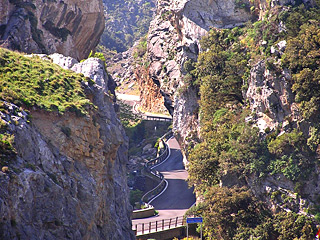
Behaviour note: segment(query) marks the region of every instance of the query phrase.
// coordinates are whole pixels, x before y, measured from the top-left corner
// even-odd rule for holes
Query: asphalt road
[[[183,216],[186,211],[193,205],[195,201],[195,197],[193,193],[193,189],[190,189],[186,181],[188,174],[183,165],[183,160],[179,145],[176,140],[173,138],[168,141],[168,144],[171,150],[171,154],[167,161],[154,169],[160,171],[168,182],[168,187],[164,193],[150,203],[159,211],[159,215],[157,216],[141,219],[137,219],[132,221],[133,225],[152,222],[164,219],[174,218],[179,216]]]

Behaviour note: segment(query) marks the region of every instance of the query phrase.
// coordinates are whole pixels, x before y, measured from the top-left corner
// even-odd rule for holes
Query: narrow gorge
[[[188,211],[190,215],[203,216],[207,236],[216,239],[314,239],[319,221],[319,94],[319,50],[319,1],[174,1],[159,0],[156,17],[151,23],[148,35],[147,48],[145,59],[149,78],[153,79],[155,92],[162,95],[166,107],[173,117],[173,128],[175,136],[184,150],[185,162],[189,169],[189,183],[195,185],[199,200],[196,207]],[[280,227],[279,222],[286,221]]]
[[[0,34],[1,38],[0,61],[1,126],[0,135],[1,140],[0,175],[0,239],[135,239],[131,225],[131,214],[132,208],[129,203],[126,166],[128,162],[128,139],[115,110],[114,94],[114,82],[106,72],[105,62],[97,58],[90,58],[82,62],[98,44],[104,28],[103,1],[5,1],[0,1]],[[10,51],[5,48],[22,52],[21,53]]]
[[[156,127],[147,133],[132,130],[127,126],[137,124],[131,115],[131,106],[126,106],[116,99],[118,93],[140,95],[139,110],[160,113],[168,112],[173,118],[172,131],[181,148],[184,164],[188,170],[188,184],[196,189],[197,203],[187,211],[186,216],[203,217],[203,232],[206,239],[314,239],[320,226],[320,52],[320,0],[150,0],[128,1],[95,0],[91,1],[75,0],[54,1],[48,0],[0,0],[0,142],[1,146],[0,165],[0,239],[135,239],[131,219],[132,207],[129,202],[128,176],[133,168],[128,158],[134,155],[138,148],[129,151],[129,137],[141,134],[132,141],[142,149],[147,135],[154,135]],[[144,152],[154,152],[150,140]],[[120,120],[125,111],[125,122]]]

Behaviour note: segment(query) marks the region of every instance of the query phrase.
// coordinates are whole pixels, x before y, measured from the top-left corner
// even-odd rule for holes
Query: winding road
[[[179,216],[183,216],[186,211],[193,205],[195,201],[195,197],[193,193],[193,189],[188,188],[188,185],[186,181],[188,174],[184,167],[183,162],[183,158],[180,149],[179,145],[175,139],[171,138],[167,143],[171,150],[171,154],[169,158],[164,162],[160,165],[155,168],[163,174],[168,183],[167,189],[158,198],[154,199],[151,203],[155,208],[155,209],[159,211],[159,215],[157,216],[141,219],[132,220],[132,225],[134,226],[138,224],[152,222],[164,219],[174,218]]]

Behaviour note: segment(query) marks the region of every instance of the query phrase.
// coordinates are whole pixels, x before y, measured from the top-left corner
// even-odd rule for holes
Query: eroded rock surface
[[[113,100],[108,94],[108,79],[104,71],[104,63],[98,59],[89,59],[82,63],[69,64],[71,60],[60,55],[48,56],[63,66],[67,65],[89,77],[93,77],[95,84],[83,84],[87,95],[97,107],[96,111],[92,109],[88,115],[78,117],[75,113],[69,112],[63,114],[51,113],[33,109],[30,114],[10,103],[4,103],[4,109],[0,112],[2,121],[6,124],[11,134],[15,135],[16,160],[9,165],[9,169],[6,173],[0,172],[0,239],[104,239],[125,240],[135,238],[131,230],[130,207],[128,200],[128,193],[126,175],[128,140],[114,110]],[[31,115],[33,120],[29,121]]]
[[[241,8],[232,0],[223,1],[203,0],[199,1],[191,0],[177,1],[159,0],[157,14],[151,24],[148,36],[148,59],[150,63],[149,74],[159,88],[159,92],[163,95],[166,107],[173,116],[174,121],[173,128],[181,146],[188,146],[188,139],[192,139],[191,136],[196,136],[198,131],[198,108],[197,91],[191,87],[185,88],[184,77],[187,73],[184,67],[184,63],[189,60],[196,61],[198,55],[201,49],[199,43],[200,39],[207,33],[210,27],[229,28],[242,25],[247,21],[254,17],[248,9]]]
[[[81,0],[49,1],[43,1],[39,0],[33,1],[29,0],[25,1],[19,1],[0,0],[0,35],[1,45],[10,49],[22,51],[28,53],[42,53],[51,54],[57,52],[80,60],[88,56],[91,50],[93,50],[100,41],[100,37],[104,29],[104,20],[102,0],[85,1]]]

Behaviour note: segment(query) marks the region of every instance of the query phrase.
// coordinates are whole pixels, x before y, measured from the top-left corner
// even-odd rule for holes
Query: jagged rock
[[[119,53],[111,58],[108,62],[108,71],[116,82],[118,86],[119,86],[123,85],[126,81],[130,81],[134,82],[136,79],[135,77],[133,63],[134,63],[133,52],[137,43],[133,46],[133,47],[122,53]]]
[[[280,41],[277,45],[277,46],[279,50],[279,51],[284,52],[286,47],[287,42],[285,41],[287,40],[282,40],[284,41]]]
[[[140,92],[140,105],[143,106],[143,109],[150,112],[157,112],[166,111],[166,110],[164,106],[164,102],[158,86],[154,84],[148,73],[148,70],[145,69],[145,67],[138,66],[135,70],[135,74],[136,78],[138,81]]]
[[[189,59],[196,61],[201,48],[199,41],[208,31],[211,27],[218,28],[230,28],[243,25],[249,20],[264,16],[265,11],[269,8],[275,7],[281,5],[291,4],[293,0],[255,1],[242,1],[240,6],[239,1],[227,0],[222,1],[210,0],[188,0],[178,1],[158,0],[158,6],[157,15],[151,23],[148,38],[148,61],[151,62],[149,70],[149,74],[158,87],[160,92],[164,99],[164,104],[173,116],[174,120],[173,128],[175,129],[175,134],[181,146],[188,146],[189,143],[186,137],[198,131],[197,117],[198,102],[196,90],[191,87],[185,86],[183,79],[187,73],[184,67],[184,63]],[[295,115],[297,109],[295,105],[291,105],[292,95],[290,88],[284,80],[290,78],[290,73],[286,72],[282,72],[278,78],[274,75],[279,74],[266,69],[260,74],[258,68],[254,67],[258,72],[252,69],[252,74],[259,78],[259,74],[263,77],[268,78],[261,88],[263,92],[263,96],[253,100],[252,96],[247,98],[256,103],[254,108],[258,107],[263,116],[259,117],[258,121],[262,129],[275,126],[275,121],[282,120],[291,114]],[[280,41],[274,48],[274,53],[281,55],[285,49],[286,41]],[[313,6],[315,2],[307,0],[303,3]],[[285,31],[285,26],[279,24],[279,31]],[[255,7],[256,11],[250,11],[250,3]],[[270,108],[270,117],[263,113]],[[267,45],[267,42],[261,42],[261,45]]]
[[[44,53],[49,54],[57,52],[80,60],[88,56],[91,50],[93,50],[99,42],[102,33],[104,29],[104,21],[102,0],[94,0],[89,2],[77,0],[51,1],[43,1],[39,0],[33,1],[29,0],[25,1],[20,0],[14,1],[0,0],[0,44],[10,49],[22,51],[28,53]]]
[[[126,172],[128,140],[118,118],[115,113],[112,99],[108,95],[107,78],[101,71],[104,67],[104,63],[98,59],[90,59],[82,63],[72,66],[79,71],[91,77],[95,74],[103,74],[94,78],[95,85],[84,85],[86,92],[97,107],[84,117],[77,117],[75,113],[67,112],[62,115],[34,109],[31,110],[32,120],[29,124],[28,114],[13,104],[4,102],[5,111],[0,112],[1,119],[7,125],[10,132],[15,135],[15,146],[17,153],[17,158],[8,168],[14,170],[7,174],[0,174],[0,239],[109,239],[120,240],[135,239],[131,229],[131,222],[130,218],[131,208],[128,201],[128,192],[126,180]],[[61,56],[56,55],[47,57],[60,58],[59,62],[64,66],[70,59],[63,60]]]
[[[291,117],[293,121],[298,118],[298,107],[296,103],[294,103],[294,96],[291,89],[290,81],[290,74],[286,70],[278,72],[277,68],[277,64],[271,63],[274,69],[267,69],[265,61],[260,61],[251,68],[250,77],[248,81],[248,89],[244,96],[250,104],[251,111],[257,113],[258,121],[257,125],[263,133],[266,128],[273,129],[289,117]]]
[[[52,62],[60,66],[65,69],[72,69],[70,68],[79,62],[75,59],[71,57],[66,57],[61,54],[55,53],[51,55],[50,54],[50,59],[52,59]],[[89,75],[88,77],[90,77]]]
[[[196,61],[201,48],[199,41],[202,36],[207,33],[210,27],[227,28],[243,24],[252,17],[245,9],[237,9],[235,3],[240,1],[217,1],[213,0],[203,1],[184,0],[180,1],[158,0],[158,8],[157,15],[151,23],[148,38],[148,59],[150,63],[149,74],[165,101],[165,105],[173,116],[173,131],[185,155],[188,147],[192,147],[199,134],[198,101],[197,90],[185,83],[184,78],[187,72],[183,65],[189,60]],[[305,136],[309,136],[310,123],[301,120],[298,106],[295,102],[292,90],[292,77],[290,71],[281,66],[280,58],[286,47],[286,41],[281,41],[274,45],[272,50],[274,54],[262,62],[256,59],[249,61],[251,69],[248,81],[248,89],[242,93],[253,114],[245,120],[259,127],[262,133],[271,132],[277,134],[273,129],[277,129],[283,134],[286,130],[297,127]],[[248,176],[240,182],[238,176],[228,173],[222,176],[221,186],[247,185],[253,192],[256,197],[265,201],[275,211],[282,209],[286,211],[293,211],[306,214],[306,208],[311,207],[319,195],[319,167],[316,167],[309,179],[296,184],[282,174],[275,174],[256,176]],[[260,19],[265,16],[266,11],[286,11],[290,8],[284,5],[297,3],[297,1],[285,0],[264,1],[251,1],[254,5],[253,11]],[[285,25],[281,21],[277,27],[279,32],[286,31]],[[259,44],[266,49],[270,42],[260,40]],[[306,5],[313,6],[315,1],[303,1]],[[171,75],[172,69],[178,69]],[[279,192],[282,196],[274,197]],[[298,197],[294,192],[300,192]]]
[[[183,68],[183,63],[189,59],[196,60],[200,50],[199,41],[208,31],[212,27],[228,28],[241,25],[254,17],[248,10],[237,7],[235,1],[231,0],[222,1],[202,0],[191,0],[177,1],[159,0],[157,14],[151,24],[148,36],[148,58],[151,63],[149,70],[149,74],[156,84],[161,87],[159,89],[164,99],[164,103],[168,110],[174,117],[174,122],[173,126],[180,145],[187,146],[186,138],[198,131],[197,118],[198,101],[196,91],[192,87],[185,89],[183,78],[186,72]],[[176,91],[182,87],[184,91]]]
[[[312,202],[309,201],[317,202],[318,194],[320,190],[320,186],[316,183],[320,182],[319,168],[317,168],[314,173],[315,173],[315,177],[304,183],[297,190],[297,185],[296,185],[281,174],[270,175],[259,179],[255,176],[248,177],[246,180],[248,185],[255,195],[257,196],[269,205],[270,209],[276,211],[280,209],[287,211],[292,211],[297,212],[301,214],[306,215],[306,209],[312,206]],[[300,191],[299,195],[294,193]]]

